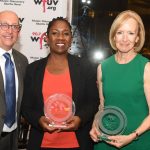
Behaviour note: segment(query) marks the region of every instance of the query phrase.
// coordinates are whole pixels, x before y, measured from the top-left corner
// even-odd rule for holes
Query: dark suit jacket
[[[73,95],[73,99],[75,103],[76,107],[76,111],[75,115],[80,117],[82,122],[80,127],[76,132],[76,134],[81,150],[92,150],[93,148],[93,144],[90,138],[89,133],[94,114],[96,113],[98,106],[98,92],[96,84],[96,76],[94,72],[90,66],[90,64],[83,60],[72,55],[68,54],[68,58],[70,74],[71,78]],[[29,65],[28,69],[27,67],[27,72],[25,80],[25,89],[23,98],[22,109],[23,116],[27,119],[32,126],[31,128],[29,142],[28,146],[28,150],[39,150],[43,136],[44,133],[38,123],[40,117],[44,115],[43,108],[44,104],[43,103],[42,86],[45,68],[47,61],[48,57],[41,60],[35,62]]]
[[[26,57],[19,52],[13,49],[12,53],[13,55],[14,60],[17,72],[18,78],[18,92],[17,109],[17,116],[19,120],[19,115],[21,102],[23,93],[23,80],[25,73],[26,67],[28,63],[28,61]],[[4,120],[6,112],[5,96],[4,91],[4,86],[2,73],[0,68],[0,134],[1,134],[4,124]]]

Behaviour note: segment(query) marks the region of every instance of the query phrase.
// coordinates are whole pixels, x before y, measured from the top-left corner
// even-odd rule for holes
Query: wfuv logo
[[[25,18],[19,18],[19,22],[21,25],[22,27],[24,19]]]
[[[47,9],[50,9],[54,11],[56,10],[56,5],[58,4],[59,0],[34,0],[34,3],[37,5],[42,5],[43,8],[43,12],[46,12],[46,6],[48,6]]]
[[[24,20],[24,18],[19,18],[19,22],[22,24]]]
[[[44,33],[38,32],[32,32],[32,34],[31,38],[32,42],[39,42],[40,48],[41,49],[43,49],[43,45],[46,45],[46,39],[45,41],[46,33],[45,31]]]

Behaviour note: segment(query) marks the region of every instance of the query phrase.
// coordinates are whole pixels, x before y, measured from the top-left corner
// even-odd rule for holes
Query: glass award
[[[111,141],[106,137],[113,135],[118,135],[123,134],[124,130],[125,131],[127,123],[127,119],[125,114],[122,109],[119,108],[115,106],[106,106],[108,107],[104,107],[103,111],[99,111],[96,117],[96,126],[99,131],[100,131],[101,135],[99,138],[100,140],[107,141]]]
[[[54,94],[49,97],[48,98],[44,104],[44,112],[45,116],[51,120],[51,124],[48,125],[51,126],[58,128],[61,128],[66,127],[66,121],[70,119],[75,113],[75,105],[71,97],[68,96],[68,95],[57,93],[58,94]]]

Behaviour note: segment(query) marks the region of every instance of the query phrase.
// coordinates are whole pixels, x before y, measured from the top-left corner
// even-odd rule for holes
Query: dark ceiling
[[[126,9],[127,8],[127,4],[128,4],[127,0],[93,0],[92,3],[94,10],[99,11],[121,11]]]
[[[128,0],[128,8],[131,9],[132,9],[139,13],[139,14],[150,15],[150,0]]]
[[[78,24],[78,28],[80,33],[81,38],[83,35],[83,39],[87,39],[85,41],[91,41],[87,44],[89,42],[85,42],[82,40],[83,45],[90,45],[84,47],[88,48],[92,50],[96,47],[103,49],[104,51],[108,50],[108,54],[110,52],[112,53],[108,38],[109,36],[109,30],[113,20],[120,12],[129,9],[135,11],[140,15],[143,21],[145,27],[146,33],[145,43],[144,48],[149,49],[150,49],[150,0],[91,0],[92,2],[91,4],[87,6],[86,4],[82,3],[81,4],[81,0],[73,0],[73,24]],[[84,10],[87,10],[87,13],[84,13]],[[88,9],[83,9],[86,8]]]
[[[141,14],[150,14],[150,0],[93,0],[92,3],[93,7],[97,10],[102,11],[120,11],[128,9],[131,9],[136,11]]]

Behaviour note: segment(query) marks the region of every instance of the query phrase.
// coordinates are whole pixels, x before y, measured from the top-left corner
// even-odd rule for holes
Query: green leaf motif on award
[[[108,129],[108,130],[113,131],[117,129],[120,123],[120,119],[118,118],[119,117],[112,114],[109,114],[105,116],[102,120],[103,126]]]

